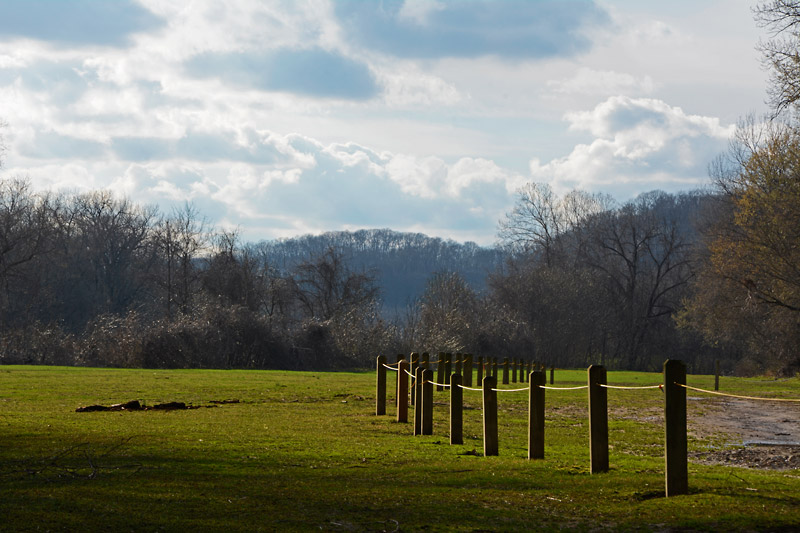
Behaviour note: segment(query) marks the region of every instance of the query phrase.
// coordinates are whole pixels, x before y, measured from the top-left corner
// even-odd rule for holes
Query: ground
[[[712,437],[722,444],[706,451],[698,451],[691,454],[690,460],[694,462],[739,466],[752,468],[780,470],[800,468],[800,403],[756,401],[722,397],[689,397],[689,412],[688,429],[690,434],[699,437]]]

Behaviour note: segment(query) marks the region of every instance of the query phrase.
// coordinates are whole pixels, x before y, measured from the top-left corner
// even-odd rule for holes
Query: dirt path
[[[726,446],[692,454],[691,461],[709,464],[723,464],[768,469],[789,469],[800,468],[800,403],[771,402],[715,397],[689,397],[688,409],[688,427],[690,434],[699,437],[719,437]]]

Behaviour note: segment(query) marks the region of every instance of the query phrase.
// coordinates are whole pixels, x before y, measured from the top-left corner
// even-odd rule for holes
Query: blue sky
[[[107,188],[141,203],[157,204],[165,214],[188,200],[220,228],[238,227],[246,240],[272,239],[333,230],[385,227],[489,245],[495,241],[497,222],[513,205],[517,188],[529,181],[548,182],[560,193],[575,188],[605,192],[622,201],[655,188],[673,192],[706,186],[709,162],[724,150],[739,118],[765,112],[766,79],[755,46],[765,36],[753,21],[750,2],[737,0],[682,0],[666,2],[564,0],[446,1],[424,0],[242,0],[186,2],[182,0],[0,0],[0,117],[7,149],[0,177],[27,177],[37,189],[76,191]]]

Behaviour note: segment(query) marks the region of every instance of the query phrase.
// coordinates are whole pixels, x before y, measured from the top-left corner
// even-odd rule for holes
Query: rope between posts
[[[469,387],[461,385],[458,385],[460,388],[473,391],[477,391],[481,392],[484,390],[481,388],[477,388]]]
[[[383,364],[384,367],[390,370],[394,371],[398,371],[398,368],[395,368],[389,365],[385,364]]]
[[[424,384],[430,384],[443,387],[450,387],[450,384],[443,384],[432,381],[426,381],[422,383]]]
[[[559,390],[557,391],[566,390],[573,390],[588,389],[588,385],[579,386],[575,387],[552,387],[540,385],[538,385],[538,387],[549,390]]]
[[[663,384],[648,386],[618,386],[603,384],[598,384],[600,387],[612,389],[627,390],[652,389],[663,389]]]
[[[515,392],[526,391],[530,390],[529,387],[525,387],[527,388],[513,389],[499,389],[493,388],[490,390],[497,392]]]
[[[684,388],[689,389],[696,391],[728,397],[753,400],[766,401],[798,402],[800,402],[800,399],[773,398],[755,397],[723,393],[716,391],[712,391],[704,389],[693,387],[675,382],[674,384]]]

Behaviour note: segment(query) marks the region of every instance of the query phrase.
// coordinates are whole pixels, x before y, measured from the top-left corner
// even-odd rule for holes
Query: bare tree
[[[547,183],[528,183],[517,191],[517,200],[513,209],[499,223],[498,235],[502,243],[513,252],[525,255],[543,255],[545,264],[549,267],[564,259],[566,241],[563,237],[580,229],[588,218],[611,207],[614,203],[609,196],[591,194],[584,191],[574,190],[561,197],[555,194]]]
[[[328,248],[323,254],[302,263],[295,268],[293,277],[296,295],[302,311],[306,317],[325,321],[353,307],[368,307],[374,305],[378,296],[378,290],[374,284],[374,276],[367,272],[352,272],[346,264],[342,256],[332,248]]]
[[[754,9],[756,20],[760,26],[768,29],[772,34],[772,38],[759,43],[764,65],[770,70],[770,85],[768,89],[769,101],[776,115],[797,104],[800,99],[800,0],[772,0],[760,4]]]
[[[685,238],[678,230],[676,221],[671,218],[660,203],[669,202],[671,197],[659,192],[642,195],[618,210],[604,213],[595,220],[591,241],[584,251],[587,264],[602,277],[606,290],[607,299],[604,303],[614,318],[611,329],[616,345],[616,353],[624,359],[624,365],[629,368],[645,366],[641,357],[643,347],[651,330],[676,311],[679,304],[678,291],[687,284],[691,276],[689,246]]]
[[[186,202],[182,207],[173,210],[172,216],[161,220],[156,226],[155,237],[164,264],[158,281],[165,291],[165,300],[168,318],[172,317],[174,304],[177,304],[179,311],[183,314],[190,313],[200,273],[197,264],[199,257],[206,249],[210,240],[208,223],[206,219],[199,214],[195,206]]]
[[[12,302],[12,292],[19,293],[26,267],[36,259],[51,252],[54,247],[53,237],[55,233],[53,221],[58,205],[50,195],[44,194],[37,195],[31,192],[29,182],[24,179],[0,180],[0,280],[3,290],[3,309],[7,309]],[[13,304],[22,303],[21,299]]]
[[[77,284],[77,289],[85,292],[91,308],[87,313],[124,313],[136,302],[142,302],[148,287],[148,279],[156,262],[156,248],[151,231],[157,212],[156,207],[141,207],[124,198],[120,200],[106,190],[76,196],[72,199],[65,221],[65,227],[68,231],[65,242],[68,247]]]

